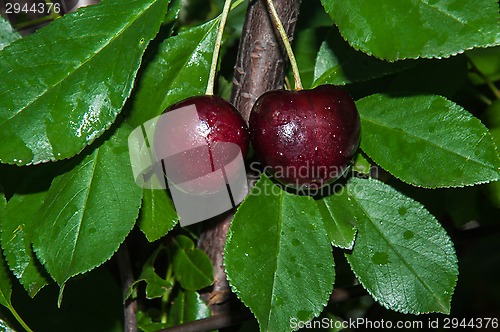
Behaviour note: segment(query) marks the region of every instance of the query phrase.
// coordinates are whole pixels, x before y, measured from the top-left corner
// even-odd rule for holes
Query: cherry
[[[247,153],[249,140],[247,127],[242,117],[232,104],[216,96],[205,95],[188,98],[171,106],[165,110],[156,125],[154,140],[154,150],[156,154],[157,160],[163,160],[168,179],[175,184],[181,185],[182,189],[186,191],[200,193],[212,192],[220,190],[220,173],[216,174],[214,172],[222,170],[226,179],[241,169],[241,163],[234,163],[239,154],[244,158]]]
[[[250,135],[251,141],[255,151],[269,172],[278,180],[286,185],[297,188],[306,188],[321,187],[337,179],[347,170],[358,148],[360,139],[360,118],[354,102],[350,96],[341,88],[331,85],[323,85],[310,90],[289,91],[283,90],[270,91],[260,96],[254,105],[249,119]]]

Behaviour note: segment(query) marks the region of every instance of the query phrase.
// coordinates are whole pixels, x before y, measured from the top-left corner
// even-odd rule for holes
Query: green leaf
[[[191,291],[179,290],[176,296],[173,300],[169,309],[168,308],[167,322],[162,322],[162,313],[157,310],[151,309],[146,312],[138,311],[138,326],[142,331],[149,332],[154,332],[165,328],[183,324],[188,322],[202,319],[210,316],[210,311],[206,304],[201,299],[197,292]]]
[[[197,292],[193,291],[180,291],[176,298],[174,300],[169,312],[168,319],[169,317],[169,323],[173,326],[183,324],[187,322],[193,321],[209,317],[210,315],[210,310],[203,300],[202,300]]]
[[[170,326],[170,324],[165,322],[165,323],[160,322],[161,317],[154,317],[155,321],[149,312],[153,312],[157,315],[154,316],[161,316],[162,313],[157,310],[151,309],[146,312],[138,310],[137,315],[137,326],[139,331],[146,332],[156,332],[162,329],[164,329]]]
[[[10,269],[20,282],[31,297],[34,297],[48,282],[41,272],[31,246],[33,229],[37,222],[39,217],[38,210],[42,205],[47,194],[46,191],[37,192],[15,195],[10,199],[6,209],[1,223],[2,231],[0,235],[1,245],[4,251],[6,259]]]
[[[300,11],[300,16],[299,14],[296,30],[309,29],[321,27],[331,27],[333,24],[331,17],[325,12],[320,1],[316,0],[312,0],[314,1],[301,2]]]
[[[76,159],[71,170],[55,178],[39,211],[39,221],[33,239],[33,244],[35,252],[50,274],[61,286],[71,277],[90,270],[108,260],[118,248],[134,225],[139,212],[142,191],[134,182],[127,146],[127,139],[132,129],[124,123],[101,145],[82,158]]]
[[[328,30],[324,28],[315,28],[311,29],[299,30],[294,38],[293,47],[300,73],[302,83],[304,87],[311,87],[314,79],[314,74],[316,58],[322,42]],[[289,73],[290,82],[293,82],[293,73]]]
[[[500,99],[496,99],[488,106],[481,116],[482,121],[484,122],[486,126],[492,130],[495,129],[500,128]],[[498,146],[499,141],[497,139],[496,141]]]
[[[318,208],[323,219],[324,227],[328,235],[332,245],[346,249],[352,249],[355,240],[356,232],[356,216],[357,212],[352,205],[346,190],[342,189],[334,194],[320,200],[315,201]]]
[[[146,283],[146,299],[152,299],[161,297],[166,294],[169,294],[172,290],[174,286],[173,282],[170,280],[166,280],[162,278],[157,274],[152,266],[147,266],[143,271],[140,277],[140,280],[144,280]]]
[[[388,185],[373,179],[367,180],[352,178],[348,185],[349,195],[364,217],[358,219],[358,233],[352,254],[346,254],[348,261],[361,284],[380,303],[387,308],[400,312],[417,314],[431,312],[449,313],[451,297],[457,281],[458,271],[457,260],[452,242],[438,221],[419,203],[403,195]]]
[[[129,95],[146,46],[156,34],[166,11],[167,1],[163,0],[107,0],[98,5],[85,7],[74,13],[66,15],[37,32],[11,44],[0,52],[0,84],[3,88],[0,92],[0,162],[21,165],[34,164],[72,157],[102,134],[114,121]]]
[[[175,36],[166,39],[159,47],[158,54],[147,66],[139,83],[137,93],[134,99],[132,109],[127,121],[133,126],[138,126],[159,115],[169,106],[174,103],[191,96],[204,94],[207,86],[212,55],[215,43],[217,27],[219,20],[216,18],[202,25],[184,31]]]
[[[167,280],[161,277],[156,273],[154,265],[157,258],[160,253],[165,250],[165,246],[160,245],[146,262],[144,265],[140,276],[129,289],[125,297],[128,298],[134,292],[135,286],[138,282],[142,281],[146,281],[146,298],[151,299],[161,297],[166,294],[170,294],[174,286],[173,280],[169,279]]]
[[[491,135],[483,124],[460,106],[442,97],[436,96],[395,96],[373,95],[357,101],[357,106],[360,113],[362,128],[361,148],[371,159],[393,175],[407,183],[428,188],[445,187],[459,187],[499,180],[500,161]]]
[[[10,279],[10,275],[7,268],[5,263],[3,254],[0,253],[0,304],[8,308],[12,308],[11,300],[12,290],[12,284]]]
[[[173,258],[173,266],[174,276],[184,289],[189,290],[196,290],[201,289],[210,285],[213,283],[213,269],[211,261],[205,252],[195,247],[194,242],[186,236],[180,235],[175,238],[174,242],[176,249]]]
[[[169,0],[169,4],[168,11],[164,20],[163,24],[167,24],[175,22],[177,20],[182,7],[182,0]]]
[[[354,162],[352,166],[352,170],[356,172],[361,174],[370,175],[372,165],[362,153],[358,153],[355,157]]]
[[[7,202],[5,196],[3,192],[3,189],[1,185],[0,186],[0,194],[1,192],[0,199],[0,222],[3,222],[4,218],[5,209]]]
[[[338,26],[342,35],[354,48],[359,49],[368,54],[391,61],[409,58],[419,58],[448,57],[472,48],[496,45],[500,42],[500,30],[497,0],[447,0],[443,1],[431,0],[401,0],[397,1],[389,0],[360,0],[356,1],[342,0],[322,0],[323,5]]]
[[[356,82],[365,81],[385,76],[410,68],[416,64],[414,61],[405,61],[392,63],[374,58],[352,48],[340,35],[337,29],[332,29],[329,33],[327,37],[322,43],[316,58],[314,70],[314,79],[313,86],[318,86],[324,84],[344,85]]]
[[[177,223],[179,218],[177,214],[174,206],[170,198],[165,190],[155,190],[143,189],[143,195],[141,211],[138,221],[139,226],[141,230],[145,235],[149,242],[156,241],[165,235],[174,228]]]
[[[487,194],[492,205],[497,208],[500,208],[500,181],[496,181],[496,182],[489,183],[486,188],[487,192]],[[500,146],[500,123],[499,126],[491,129],[491,133],[496,143],[497,147]],[[497,106],[500,106],[500,100],[497,100]]]
[[[8,185],[14,194],[9,200],[4,216],[0,217],[1,225],[0,240],[8,266],[30,296],[34,297],[42,287],[48,284],[47,275],[36,258],[32,248],[32,241],[33,231],[39,219],[38,210],[42,205],[52,180],[61,172],[61,168],[68,162],[63,161],[55,163],[51,163],[30,167],[22,167],[3,165],[7,169],[11,170],[3,174],[14,181]]]
[[[490,183],[488,186],[487,190],[487,194],[489,198],[491,203],[495,208],[499,209],[500,207],[500,182],[496,181],[498,182]]]
[[[231,95],[232,87],[232,82],[230,82],[222,76],[219,76],[218,79],[217,93],[216,95],[224,99],[229,100]]]
[[[321,216],[313,199],[309,197],[302,197],[285,193],[274,184],[263,174],[246,199],[239,208],[230,226],[224,253],[224,262],[228,279],[233,290],[242,301],[254,314],[259,322],[261,331],[290,331],[290,320],[294,318],[307,321],[320,314],[327,303],[332,290],[335,275],[334,264],[331,248]]]
[[[98,332],[124,332],[123,323],[123,295],[116,274],[109,273],[108,268],[103,267],[74,279],[64,288],[64,301],[59,309],[55,304],[58,297],[58,288],[53,284],[47,287],[32,299],[26,296],[16,296],[14,288],[13,300],[16,305],[18,304],[23,316],[30,324],[33,331],[62,332],[62,331],[81,332],[93,331]]]
[[[16,40],[21,38],[21,35],[14,29],[12,27],[8,21],[2,17],[0,15],[0,50],[1,50],[6,46],[12,42]]]
[[[6,266],[2,252],[0,252],[0,304],[6,307],[23,328],[28,331],[32,331],[29,328],[16,311],[12,304],[11,300],[12,290],[12,284],[10,278],[10,274]]]

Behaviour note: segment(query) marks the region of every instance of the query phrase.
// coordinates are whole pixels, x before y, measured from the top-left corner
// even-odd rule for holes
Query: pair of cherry
[[[360,135],[360,121],[358,112],[352,98],[341,88],[331,85],[323,85],[310,90],[289,91],[283,90],[270,91],[260,96],[253,107],[249,122],[249,129],[235,107],[221,98],[214,96],[199,96],[186,99],[168,108],[166,112],[192,105],[196,107],[199,123],[192,125],[196,128],[192,135],[193,142],[205,142],[209,147],[221,142],[235,143],[240,147],[243,157],[247,154],[249,137],[257,157],[261,160],[267,171],[283,184],[297,188],[320,187],[337,179],[345,172],[352,160],[359,145]],[[185,172],[193,174],[206,165],[184,165]],[[165,140],[175,140],[171,144],[176,144],[175,138],[164,132]]]

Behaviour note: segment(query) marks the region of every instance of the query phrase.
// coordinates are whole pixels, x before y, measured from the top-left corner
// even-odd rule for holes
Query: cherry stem
[[[206,95],[213,95],[214,91],[215,79],[218,65],[218,61],[222,40],[222,38],[227,19],[229,13],[231,8],[231,4],[232,0],[226,0],[224,4],[223,11],[221,15],[221,20],[218,27],[215,45],[213,52],[211,67],[206,91]]]
[[[297,63],[287,34],[277,13],[274,5],[272,0],[266,0],[272,17],[281,38],[285,48],[291,65],[294,78],[295,90],[302,90],[303,88]]]

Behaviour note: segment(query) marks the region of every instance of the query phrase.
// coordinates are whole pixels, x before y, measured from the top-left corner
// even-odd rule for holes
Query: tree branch
[[[231,100],[247,122],[253,105],[258,97],[267,91],[281,88],[284,82],[286,63],[286,54],[279,36],[273,23],[264,0],[252,0],[249,5],[240,44],[235,68]],[[292,40],[301,0],[274,0],[277,12],[290,39]]]
[[[253,318],[253,314],[248,310],[243,310],[235,312],[228,312],[224,314],[220,314],[203,319],[189,322],[173,327],[164,329],[157,332],[196,332],[211,331],[220,329],[232,326],[242,322]]]
[[[116,255],[118,263],[119,272],[122,285],[122,293],[125,294],[134,282],[134,278],[131,265],[127,246],[125,242],[124,242],[119,249]],[[137,311],[137,299],[130,297],[126,301],[124,298],[124,332],[137,332],[137,319],[136,315]]]
[[[247,12],[241,38],[235,70],[231,100],[233,104],[239,111],[247,123],[253,103],[264,92],[282,87],[285,74],[285,53],[270,17],[264,0],[251,0]],[[198,245],[202,249],[208,254],[214,266],[214,284],[208,293],[202,294],[202,298],[207,302],[214,315],[224,313],[230,310],[228,303],[231,293],[222,264],[223,260],[223,251],[229,227],[234,211],[217,217],[212,221],[205,224]],[[289,36],[293,35],[301,0],[274,0],[277,11]]]
[[[231,294],[230,286],[227,281],[223,265],[223,250],[230,223],[234,215],[234,211],[232,210],[214,218],[210,222],[205,222],[203,231],[200,235],[198,243],[198,247],[206,252],[210,259],[214,268],[214,283],[209,292],[205,292],[200,295],[210,308],[213,315],[224,313],[229,310],[229,305],[228,300]]]

